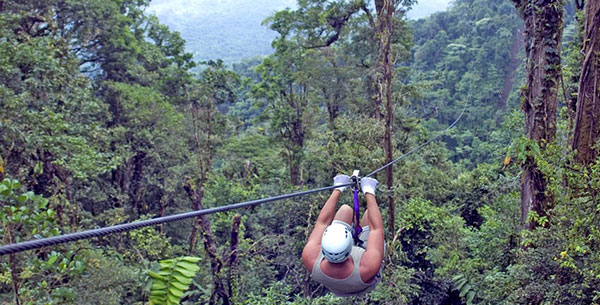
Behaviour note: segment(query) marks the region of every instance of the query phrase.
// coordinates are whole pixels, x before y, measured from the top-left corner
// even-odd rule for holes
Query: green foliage
[[[455,158],[460,159],[471,168],[481,163],[498,156],[498,150],[510,143],[508,139],[500,139],[491,136],[500,126],[504,116],[512,111],[519,104],[518,91],[520,75],[518,71],[522,61],[521,47],[520,43],[522,39],[517,33],[522,26],[522,22],[510,1],[479,1],[465,0],[456,2],[445,12],[441,12],[424,19],[411,22],[411,27],[414,32],[415,42],[413,61],[412,66],[419,78],[423,79],[432,86],[423,95],[424,100],[420,102],[419,113],[427,118],[435,115],[437,121],[443,126],[451,123],[460,111],[463,102],[468,105],[466,116],[459,124],[459,128],[466,130],[461,133],[462,138],[454,136],[448,143],[451,151],[455,151]]]
[[[198,245],[191,257],[184,257],[189,246],[190,220],[0,258],[0,302],[11,303],[17,293],[22,304],[147,304],[192,304],[217,302],[215,283],[225,285],[232,304],[594,304],[600,302],[600,241],[597,191],[600,187],[600,162],[583,169],[566,152],[580,62],[581,26],[574,20],[567,22],[564,68],[565,106],[561,111],[556,142],[537,144],[523,138],[517,90],[522,75],[518,16],[510,1],[456,0],[449,10],[415,22],[396,18],[391,47],[395,61],[393,87],[393,156],[399,156],[431,138],[453,121],[466,104],[465,117],[451,132],[393,166],[394,186],[379,186],[378,197],[385,220],[390,212],[384,199],[390,194],[396,201],[396,232],[389,232],[383,281],[365,297],[337,298],[312,281],[298,258],[327,193],[237,210],[241,217],[237,248],[232,252],[231,212],[207,216],[220,262],[232,266],[214,275],[210,256]],[[365,173],[382,165],[385,156],[381,144],[386,124],[376,116],[378,41],[375,10],[367,1],[300,0],[295,8],[276,12],[265,23],[276,32],[273,55],[236,64],[234,73],[221,60],[202,62],[197,74],[182,37],[146,13],[148,0],[77,0],[25,1],[0,0],[0,138],[0,231],[4,244],[191,210],[183,185],[189,178],[206,208],[330,185],[332,175],[358,169]],[[530,157],[549,179],[547,192],[556,198],[547,215],[530,214],[530,220],[547,226],[531,231],[520,232],[519,206],[520,166]],[[415,1],[397,1],[398,15]],[[351,196],[345,194],[340,204],[351,203]],[[251,11],[263,9],[254,2]],[[148,272],[152,261],[161,261]],[[227,46],[213,43],[204,48]],[[194,27],[200,33],[213,30]]]
[[[368,295],[368,300],[373,303],[388,304],[395,302],[398,304],[409,304],[412,300],[417,299],[422,288],[416,283],[414,283],[414,276],[418,273],[413,269],[403,265],[401,262],[406,258],[401,248],[392,250],[388,248],[388,251],[390,259],[386,259],[382,280],[376,289]],[[354,302],[359,304],[362,302]]]
[[[336,120],[336,130],[330,130],[323,126],[315,132],[315,134],[307,143],[307,157],[305,163],[308,173],[308,179],[316,181],[322,184],[330,183],[333,172],[337,173],[348,172],[349,170],[358,168],[368,170],[374,169],[380,166],[384,160],[383,154],[383,150],[380,144],[373,141],[372,139],[377,139],[382,137],[384,132],[383,123],[379,120],[363,116],[353,116],[342,114]]]
[[[128,260],[117,252],[109,248],[101,249],[91,249],[88,244],[78,250],[79,255],[83,259],[85,268],[84,273],[70,282],[70,288],[75,292],[72,300],[66,304],[112,305],[116,305],[124,303],[138,305],[147,304],[147,300],[144,296],[145,292],[142,289],[146,274],[146,268]]]
[[[259,296],[252,294],[245,300],[244,304],[255,304],[259,305],[278,304],[282,304],[289,303],[289,295],[291,292],[291,287],[287,285],[277,282],[267,288],[263,288],[263,295]]]
[[[157,227],[146,227],[128,232],[128,236],[131,241],[128,245],[125,255],[131,256],[130,260],[140,262],[153,261],[161,258],[162,257],[170,257],[176,252],[177,248],[172,246],[170,238],[163,233],[159,231]],[[150,217],[141,217],[140,220],[146,219]]]
[[[337,297],[332,294],[327,294],[327,295],[314,298],[306,298],[298,295],[290,296],[292,289],[289,285],[284,284],[280,282],[276,282],[266,288],[262,288],[262,295],[257,295],[253,293],[245,300],[244,304],[258,304],[262,305],[279,304],[302,305],[306,305],[310,304],[317,305],[330,305],[353,304],[361,304],[354,298],[347,298]]]
[[[101,124],[101,120],[105,119],[104,105],[92,96],[88,80],[77,73],[78,67],[74,57],[70,54],[63,56],[68,48],[62,42],[46,36],[32,37],[21,43],[17,34],[11,28],[13,23],[24,17],[19,15],[1,14],[0,19],[0,30],[5,38],[0,44],[0,53],[3,60],[0,78],[6,80],[0,86],[0,98],[3,110],[0,114],[2,142],[9,144],[0,150],[6,156],[12,154],[11,146],[18,145],[23,159],[7,159],[6,167],[24,182],[26,177],[16,169],[24,165],[32,168],[37,164],[50,160],[56,165],[70,171],[72,175],[80,179],[92,178],[115,167],[115,163],[112,154],[100,152],[107,140],[106,131]],[[44,176],[43,171],[37,169],[36,175]],[[35,151],[40,148],[44,151]]]
[[[56,211],[48,207],[49,200],[30,191],[21,194],[19,191],[21,187],[21,183],[17,180],[6,178],[0,183],[0,202],[4,203],[0,212],[0,217],[2,220],[2,235],[7,242],[13,243],[23,241],[35,236],[45,237],[57,235],[61,232],[55,227],[56,215]]]
[[[314,104],[309,95],[308,75],[305,70],[305,63],[303,51],[295,44],[283,38],[276,43],[277,52],[267,58],[255,69],[261,78],[261,82],[252,87],[252,94],[257,100],[257,107],[265,108],[264,117],[268,119],[272,135],[280,139],[284,148],[284,152],[290,174],[290,182],[296,186],[300,183],[298,175],[300,165],[304,158],[303,148],[309,128],[313,122],[311,114],[314,110]]]
[[[181,298],[189,287],[196,273],[201,268],[196,264],[201,258],[185,256],[173,259],[164,260],[160,261],[159,265],[155,271],[148,271],[152,281],[150,295],[150,304],[159,304],[174,305],[179,304]]]
[[[75,296],[75,290],[62,284],[77,278],[84,272],[85,266],[80,255],[75,251],[68,251],[62,254],[56,251],[38,250],[38,256],[25,255],[23,253],[8,257],[3,257],[0,263],[0,286],[3,290],[7,284],[18,288],[23,300],[29,304],[65,304],[71,302]],[[49,200],[30,191],[21,193],[21,183],[13,179],[5,178],[0,184],[0,202],[2,206],[0,210],[0,233],[4,244],[15,243],[37,238],[49,237],[57,235],[61,232],[57,227],[57,215],[55,210],[49,207]]]
[[[460,291],[459,295],[461,298],[465,298],[466,302],[467,305],[471,305],[476,294],[476,291],[472,290],[472,287],[468,279],[465,278],[464,275],[460,274],[455,276],[452,279],[456,285],[456,289]]]

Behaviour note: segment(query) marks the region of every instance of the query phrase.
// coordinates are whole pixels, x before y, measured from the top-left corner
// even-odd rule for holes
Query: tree
[[[557,0],[532,1],[528,0],[513,0],[516,6],[525,22],[525,39],[527,63],[527,80],[521,91],[522,107],[526,115],[525,124],[525,132],[532,145],[537,146],[542,150],[555,139],[556,131],[558,84],[561,63],[560,50],[562,34],[563,14],[562,2]],[[521,223],[524,228],[531,229],[537,227],[537,222],[529,218],[532,211],[540,217],[547,216],[547,210],[552,203],[553,199],[547,188],[547,182],[545,174],[541,172],[530,150],[523,164],[523,175],[521,193]]]
[[[411,0],[379,0],[375,2],[377,19],[373,20],[365,3],[361,7],[367,17],[375,35],[378,39],[377,43],[378,47],[376,61],[373,67],[374,80],[371,86],[375,88],[375,94],[373,100],[375,107],[375,116],[384,120],[385,131],[384,138],[384,145],[385,163],[389,163],[394,159],[393,154],[394,150],[393,143],[395,106],[402,97],[393,94],[394,86],[394,71],[397,60],[408,59],[403,51],[409,49],[409,44],[397,38],[402,37],[399,32],[408,28],[401,28],[404,12],[415,2]],[[395,208],[394,195],[392,191],[388,195],[388,234],[393,234],[395,230]],[[387,166],[386,171],[386,186],[392,190],[394,181],[393,166]]]
[[[73,279],[77,278],[84,271],[84,264],[76,251],[51,252],[47,249],[36,249],[33,256],[23,253],[13,253],[8,256],[8,264],[3,262],[0,268],[3,273],[10,273],[10,283],[13,289],[15,304],[27,304],[34,301],[43,302],[69,302],[74,294],[72,288],[62,287],[67,283],[71,284]],[[0,234],[3,244],[17,243],[37,237],[51,237],[59,234],[56,211],[49,206],[49,199],[29,191],[21,193],[21,183],[17,180],[6,178],[0,182]]]
[[[600,3],[591,0],[586,1],[585,20],[585,34],[583,42],[583,48],[584,58],[579,81],[579,87],[577,95],[576,116],[573,136],[571,145],[573,150],[576,150],[576,161],[584,166],[588,166],[595,161],[598,154],[598,139],[600,136],[600,113],[597,108],[600,107],[600,88],[598,84],[600,77]]]
[[[369,7],[369,3],[362,1],[342,1],[326,2],[309,0],[299,2],[299,8],[295,11],[286,10],[278,13],[272,18],[272,28],[279,30],[282,36],[295,34],[300,46],[309,49],[326,49],[336,44],[354,44],[349,50],[363,52],[364,54],[352,54],[358,58],[358,65],[365,69],[368,76],[366,93],[372,104],[367,108],[377,118],[385,122],[384,150],[386,163],[393,159],[393,147],[394,105],[398,103],[398,96],[394,96],[394,71],[397,60],[407,60],[410,44],[405,35],[408,29],[401,20],[405,11],[415,2],[411,0],[385,0],[375,1],[375,10]],[[394,232],[394,204],[393,193],[388,195],[389,217],[388,225],[390,232]],[[393,188],[393,171],[391,165],[386,172],[386,183],[389,188]],[[350,25],[356,26],[349,29]]]
[[[376,80],[377,92],[375,100],[376,105],[381,105],[383,100],[385,107],[385,131],[384,140],[385,162],[388,163],[393,160],[393,146],[392,148],[394,103],[392,92],[392,83],[394,76],[394,66],[395,59],[392,53],[392,41],[394,34],[398,2],[393,0],[385,0],[383,1],[375,1],[378,19],[377,31],[379,39],[379,59],[376,67],[377,75]],[[389,219],[388,222],[389,234],[395,233],[395,206],[393,194],[391,192],[388,196]],[[386,183],[388,188],[392,188],[394,179],[393,172],[393,167],[391,164],[386,170]]]
[[[310,85],[315,91],[319,104],[326,109],[328,120],[327,126],[329,131],[334,136],[333,140],[339,145],[340,139],[338,136],[340,134],[336,122],[341,113],[348,108],[352,98],[359,91],[354,87],[358,82],[358,70],[348,64],[349,57],[341,49],[333,46],[329,46],[321,48],[308,50],[307,55],[309,56],[308,63]],[[340,171],[335,160],[331,158],[331,169],[330,167],[327,179],[334,176]],[[327,145],[329,155],[333,155],[332,149],[334,145]]]
[[[288,167],[291,185],[302,185],[301,172],[301,165],[304,158],[303,148],[311,120],[311,109],[313,99],[309,97],[310,93],[309,74],[306,68],[305,51],[299,47],[294,41],[287,40],[287,33],[283,32],[280,37],[274,43],[276,52],[265,59],[256,69],[261,78],[261,82],[255,85],[252,90],[254,96],[258,98],[260,103],[265,106],[265,115],[270,121],[270,126],[273,132],[280,138],[285,149],[285,156]]]
[[[180,140],[184,135],[184,117],[174,106],[169,103],[169,98],[152,88],[126,83],[106,81],[103,93],[109,102],[113,117],[112,128],[116,135],[112,140],[112,146],[122,157],[119,165],[106,180],[111,182],[116,192],[112,202],[107,203],[128,207],[131,216],[138,217],[146,213],[158,213],[162,208],[158,203],[166,197],[170,196],[169,184],[174,170],[188,155],[186,148],[186,143]]]
[[[209,173],[212,171],[215,151],[220,144],[225,133],[225,118],[219,111],[217,107],[233,102],[237,99],[236,90],[239,85],[239,80],[236,74],[226,69],[221,61],[215,62],[211,61],[207,63],[208,68],[201,73],[200,80],[188,88],[188,105],[186,105],[189,115],[188,119],[191,124],[191,143],[196,168],[193,172],[196,178],[194,183],[189,185],[189,189],[195,192],[191,196],[194,210],[202,210],[202,202]],[[191,232],[188,251],[191,256],[194,252],[198,231],[202,218],[196,217]],[[205,233],[207,227],[203,225]]]
[[[187,88],[187,111],[189,115],[188,119],[191,124],[191,144],[194,155],[193,163],[196,167],[193,171],[195,179],[188,179],[184,183],[184,188],[195,210],[204,210],[203,200],[205,196],[205,187],[210,175],[213,171],[213,163],[217,147],[222,143],[226,125],[225,118],[217,108],[236,102],[237,98],[236,91],[240,84],[238,76],[234,73],[225,69],[222,61],[210,61],[206,63],[207,67],[200,75],[199,80]],[[230,241],[230,250],[219,256],[216,239],[211,228],[211,222],[205,214],[194,219],[188,243],[188,254],[194,254],[199,232],[202,237],[204,248],[209,258],[213,283],[213,288],[210,299],[210,304],[214,304],[218,298],[224,304],[232,304],[234,295],[233,281],[234,272],[237,262],[237,255],[238,235],[241,218],[238,214],[233,219]],[[227,268],[230,272],[224,272],[223,268]]]
[[[95,178],[115,167],[113,155],[104,151],[108,142],[107,129],[103,125],[107,115],[105,104],[93,96],[89,80],[80,74],[77,58],[69,53],[69,47],[60,35],[60,31],[52,25],[50,13],[42,10],[38,15],[29,11],[3,15],[0,21],[0,31],[4,39],[0,44],[0,55],[3,59],[0,64],[0,105],[2,109],[0,115],[0,153],[5,161],[5,170],[38,193],[58,200],[52,201],[59,215],[59,222],[74,225],[77,218],[75,214],[65,215],[68,206],[77,199],[77,182]]]

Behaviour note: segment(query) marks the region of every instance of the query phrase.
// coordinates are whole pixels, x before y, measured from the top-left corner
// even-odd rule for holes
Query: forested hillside
[[[503,147],[508,147],[510,136],[499,134],[504,117],[519,106],[518,90],[522,80],[518,70],[523,60],[523,37],[519,34],[523,29],[523,24],[510,1],[498,1],[494,2],[480,1],[466,2],[456,1],[451,10],[411,23],[415,44],[412,64],[413,80],[427,85],[420,98],[412,104],[419,107],[419,115],[427,117],[435,117],[442,126],[452,122],[461,108],[466,106],[467,115],[461,125],[462,135],[453,138],[452,159],[472,167],[480,163],[501,159],[504,154]]]
[[[600,48],[600,6],[597,1],[519,0],[454,0],[448,10],[416,21],[405,17],[414,0],[340,1],[300,0],[291,8],[265,13],[258,4],[247,8],[249,15],[265,16],[264,25],[274,32],[271,55],[234,62],[231,69],[221,60],[194,61],[212,46],[189,47],[179,34],[147,11],[151,0],[0,0],[0,250],[13,249],[0,257],[0,304],[257,304],[598,304],[600,300],[599,164],[597,157],[599,89],[597,85]],[[379,182],[375,195],[384,220],[385,249],[382,279],[375,290],[363,296],[335,297],[328,289],[312,280],[302,261],[303,249],[330,190],[133,229],[97,234],[89,238],[18,251],[13,244],[152,219],[258,199],[332,186],[334,176],[360,169],[363,176],[409,152],[413,153],[373,175]],[[342,192],[340,204],[352,205],[352,189]],[[200,8],[189,7],[189,19],[202,13]],[[199,33],[216,32],[208,26]]]
[[[261,25],[262,21],[277,10],[281,10],[295,5],[295,0],[223,1],[187,1],[157,0],[152,2],[147,11],[156,13],[161,22],[169,26],[171,30],[180,32],[186,41],[186,50],[194,55],[194,60],[201,61],[221,59],[226,63],[230,64],[245,58],[268,55],[273,52],[271,42],[275,37],[277,33]]]
[[[186,50],[194,55],[195,61],[201,61],[221,59],[228,65],[249,58],[271,54],[273,50],[270,43],[276,36],[276,32],[271,30],[266,26],[261,25],[263,20],[276,11],[297,6],[295,0],[259,0],[216,1],[202,0],[153,0],[145,12],[156,14],[160,21],[174,31],[178,31],[186,41]],[[444,10],[448,5],[449,0],[426,0],[418,3],[407,13],[408,17],[413,19],[425,17],[435,12]]]

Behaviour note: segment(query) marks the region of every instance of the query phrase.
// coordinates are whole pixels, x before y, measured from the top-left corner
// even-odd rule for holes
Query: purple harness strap
[[[354,230],[354,238],[357,239],[359,234],[363,231],[359,223],[360,221],[360,213],[358,195],[358,189],[354,188],[354,211],[355,217]]]

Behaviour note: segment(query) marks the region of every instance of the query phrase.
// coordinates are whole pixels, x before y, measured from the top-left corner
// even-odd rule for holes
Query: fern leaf
[[[201,260],[196,257],[182,257],[180,258],[164,260],[159,262],[160,268],[158,272],[149,271],[149,274],[152,279],[151,291],[149,299],[151,304],[162,305],[178,305],[180,301],[181,297],[185,295],[185,291],[188,290],[193,278],[200,267],[196,263]]]
[[[187,278],[190,278],[194,276],[196,272],[195,271],[191,271],[183,268],[177,267],[175,267],[174,270],[174,272],[178,272],[179,273]]]
[[[150,276],[154,279],[156,279],[164,281],[166,280],[163,276],[152,271],[148,271]]]
[[[171,304],[175,305],[179,304],[180,298],[175,296],[171,294],[168,294],[167,300],[169,305]]]
[[[180,298],[183,296],[184,292],[178,289],[174,286],[171,286],[169,289],[169,294],[173,295],[179,298]]]
[[[177,267],[181,267],[187,270],[194,272],[194,273],[200,269],[201,268],[197,265],[196,264],[185,261],[180,261],[177,263]]]
[[[170,284],[173,286],[179,289],[180,290],[184,291],[188,289],[189,287],[189,285],[185,285],[179,282],[175,281],[171,282]]]
[[[190,262],[190,263],[194,263],[194,264],[200,261],[201,259],[198,257],[184,256],[186,257],[181,257],[181,261]]]

